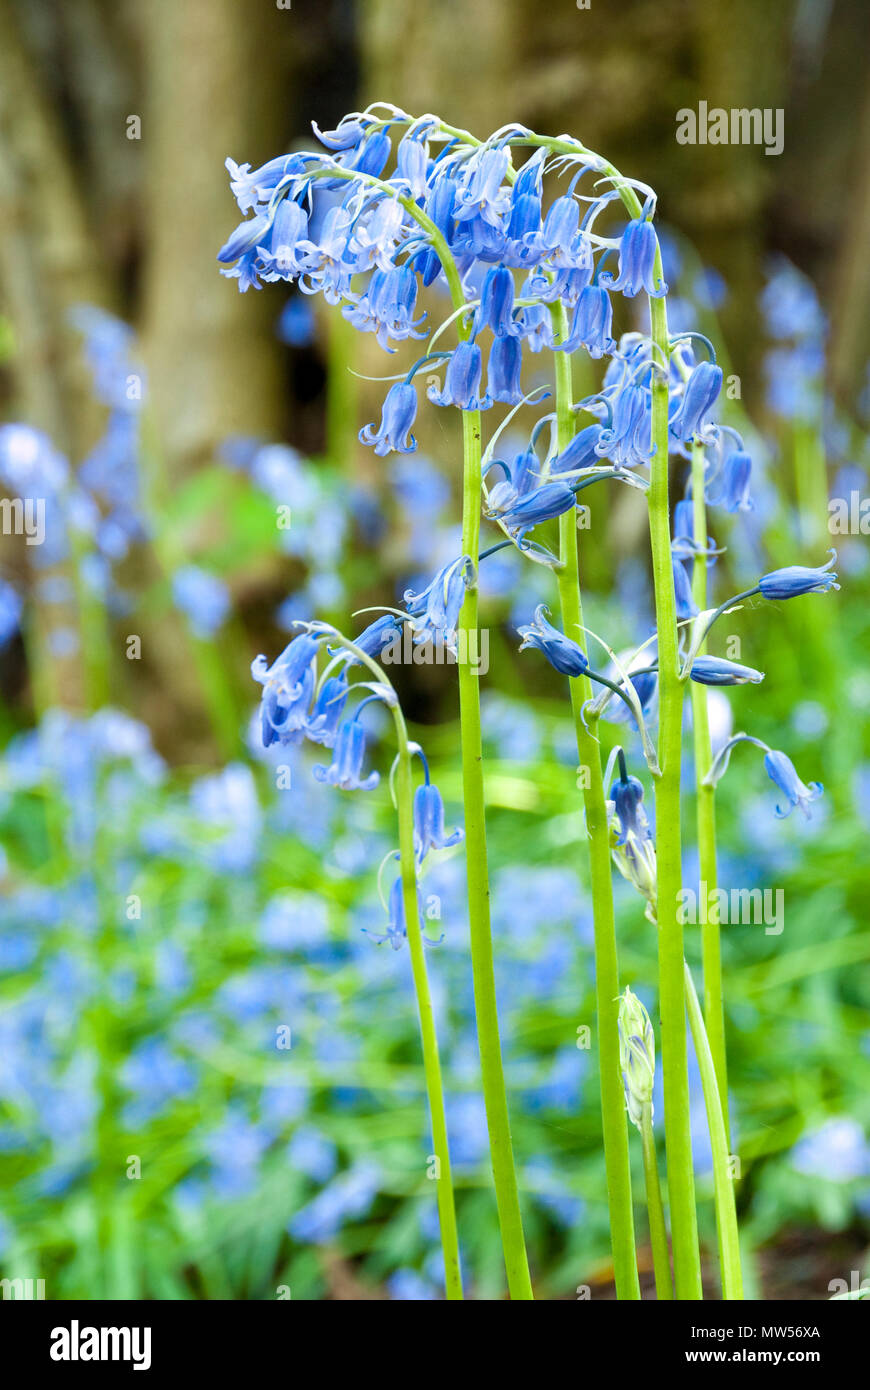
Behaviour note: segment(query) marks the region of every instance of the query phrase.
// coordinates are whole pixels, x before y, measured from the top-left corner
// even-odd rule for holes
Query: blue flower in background
[[[18,630],[22,608],[22,600],[14,588],[4,580],[0,579],[0,651],[7,646]]]
[[[226,586],[215,576],[195,565],[188,565],[174,573],[172,583],[174,602],[186,615],[196,636],[203,640],[213,637],[223,624],[230,609],[230,599]]]
[[[315,335],[315,322],[313,313],[307,301],[300,296],[294,294],[283,308],[276,327],[277,338],[289,346],[295,348],[305,348],[313,343]]]
[[[288,1230],[293,1239],[305,1244],[324,1244],[334,1239],[349,1220],[362,1216],[369,1210],[380,1188],[380,1172],[373,1163],[363,1160],[335,1179],[291,1219]]]
[[[810,1177],[837,1182],[847,1182],[870,1176],[870,1147],[861,1125],[855,1120],[845,1116],[830,1119],[818,1128],[803,1136],[791,1151],[791,1162],[796,1170]]]
[[[775,784],[787,797],[788,805],[784,807],[778,805],[776,809],[777,816],[782,819],[788,817],[794,808],[799,806],[806,818],[811,819],[810,803],[820,797],[824,790],[821,783],[815,782],[805,785],[799,777],[793,764],[786,754],[777,750],[770,750],[765,754],[764,763],[768,775]]]

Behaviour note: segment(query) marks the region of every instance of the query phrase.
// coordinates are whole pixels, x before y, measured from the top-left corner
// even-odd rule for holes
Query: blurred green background
[[[576,136],[657,190],[674,311],[715,339],[742,389],[727,418],[747,433],[755,461],[756,513],[712,522],[728,553],[714,573],[720,599],[777,564],[820,564],[829,545],[839,546],[842,593],[743,613],[729,621],[747,662],[768,672],[763,689],[736,690],[719,716],[783,749],[827,790],[809,825],[776,822],[760,762],[740,750],[719,794],[724,884],[783,887],[787,922],[781,937],[747,925],[724,931],[730,1067],[750,1297],[822,1299],[869,1273],[870,924],[866,908],[870,802],[867,536],[828,536],[820,478],[833,498],[867,495],[870,144],[865,5],[859,0],[610,3],[537,5],[521,0],[292,4],[152,0],[147,4],[0,0],[0,418],[42,430],[71,470],[59,494],[97,509],[97,536],[40,565],[21,536],[0,535],[2,762],[0,773],[0,1276],[45,1279],[48,1298],[424,1298],[438,1295],[437,1225],[423,1163],[429,1147],[407,954],[377,950],[359,928],[381,929],[376,870],[394,838],[388,794],[327,797],[299,760],[288,795],[247,732],[257,693],[247,669],[258,651],[277,656],[297,615],[349,621],[455,555],[458,468],[456,423],[421,410],[419,456],[379,461],[356,442],[359,426],[375,417],[384,388],[362,378],[396,370],[371,343],[280,286],[240,296],[214,260],[236,219],[223,160],[259,164],[378,98],[487,134],[510,120]],[[595,1057],[576,1047],[577,1029],[593,1020],[590,916],[565,692],[545,664],[516,657],[515,625],[547,598],[544,576],[504,563],[485,602],[492,663],[484,691],[499,988],[515,1136],[536,1289],[540,1297],[610,1296]],[[474,1050],[461,852],[433,870],[445,943],[429,957],[447,1069],[464,1259],[473,1296],[500,1297],[503,1280]],[[618,648],[646,636],[649,608],[644,512],[631,494],[596,498],[583,540],[587,622]],[[400,695],[457,821],[456,693],[449,667],[399,671]],[[674,113],[704,100],[712,106],[784,108],[785,147],[677,145]],[[653,1009],[656,944],[634,898],[618,884],[623,977]],[[702,1235],[716,1249],[701,1097],[694,1078]],[[294,506],[293,540],[275,532],[275,505]],[[143,382],[144,410],[125,394],[131,378]],[[17,495],[9,452],[3,495]]]

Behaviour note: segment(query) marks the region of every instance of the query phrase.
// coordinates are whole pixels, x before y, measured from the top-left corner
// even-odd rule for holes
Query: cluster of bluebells
[[[622,178],[570,137],[540,143],[522,126],[507,126],[481,144],[428,115],[416,119],[392,107],[374,106],[317,135],[322,148],[288,154],[256,170],[227,161],[242,221],[217,254],[225,275],[238,280],[240,290],[277,280],[296,285],[303,295],[322,294],[360,332],[372,334],[389,354],[407,340],[429,339],[420,357],[391,380],[379,420],[365,424],[358,437],[380,457],[417,451],[418,372],[425,371],[430,403],[470,413],[538,405],[538,417],[526,441],[503,456],[495,454],[500,428],[484,452],[482,512],[504,538],[491,551],[510,546],[547,565],[557,561],[534,530],[579,506],[579,492],[602,478],[645,489],[652,460],[652,390],[657,381],[668,385],[668,451],[686,460],[703,451],[703,504],[733,515],[752,512],[752,460],[740,434],[720,420],[723,374],[708,339],[688,329],[672,336],[667,365],[645,332],[613,330],[616,301],[667,294],[650,188]],[[591,669],[585,648],[554,626],[543,603],[520,625],[522,649],[535,648],[561,675],[601,684],[596,710],[640,729],[647,761],[656,770],[645,724],[654,716],[657,696],[656,655],[638,653],[603,676]],[[713,688],[761,683],[763,671],[702,652],[702,642],[719,611],[701,616],[692,583],[699,557],[708,575],[721,551],[712,537],[700,548],[694,537],[694,498],[690,480],[673,513],[672,561],[678,620],[684,625],[684,677]],[[373,656],[395,623],[410,625],[414,642],[440,641],[455,652],[458,618],[466,588],[478,579],[469,557],[461,555],[440,568],[428,585],[405,594],[405,613],[376,620],[361,638]],[[555,421],[539,391],[523,392],[524,356],[544,351],[585,353],[604,364],[600,389],[572,405],[579,427],[568,445],[559,449]],[[614,862],[656,912],[655,848],[642,804],[643,786],[624,769],[611,794]],[[264,737],[306,737],[315,705],[313,666],[298,637],[278,662],[293,665],[296,695],[265,717]],[[793,276],[784,295],[772,290],[768,308],[774,335],[819,341],[825,327],[811,298]],[[751,592],[773,602],[837,586],[830,565],[814,569],[795,565],[763,575]],[[319,774],[339,785],[361,785],[362,729],[343,734],[335,762]],[[792,807],[812,799],[785,754],[769,755],[765,767]],[[429,288],[451,294],[451,310],[432,323],[422,297]],[[614,228],[610,213],[628,187],[639,214]],[[271,675],[258,667],[268,709]],[[295,671],[294,651],[304,655],[307,675]],[[459,341],[445,347],[447,328]],[[711,282],[706,299],[722,292]]]
[[[455,637],[455,614],[460,598],[452,596],[450,576],[432,582],[441,589],[435,595],[409,593],[406,619],[389,613],[371,623],[351,644],[344,643],[335,629],[324,623],[296,624],[303,629],[270,666],[262,655],[252,664],[252,675],[263,687],[260,709],[260,733],[264,748],[298,745],[307,741],[328,750],[331,761],[316,764],[312,771],[317,782],[346,791],[371,791],[380,783],[379,772],[366,770],[366,728],[361,715],[370,704],[396,705],[396,696],[390,684],[376,680],[349,680],[349,672],[363,665],[363,658],[377,658],[391,642],[398,640],[403,620],[414,630],[414,641],[430,640],[437,622],[439,636]],[[462,839],[462,829],[446,832],[444,805],[439,791],[430,781],[429,766],[421,747],[413,745],[424,769],[424,781],[415,791],[413,806],[415,875],[432,851],[452,847]],[[384,932],[368,932],[379,945],[387,942],[398,950],[408,934],[401,874],[395,876],[386,901],[387,923]],[[322,671],[318,671],[318,660],[324,652],[330,660]],[[462,564],[459,585],[464,593],[466,565]]]

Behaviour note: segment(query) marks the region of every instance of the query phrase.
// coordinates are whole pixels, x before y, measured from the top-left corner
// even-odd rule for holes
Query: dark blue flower
[[[585,427],[578,432],[571,441],[552,461],[550,467],[550,475],[559,475],[582,470],[597,464],[599,460],[597,448],[603,429],[602,425],[596,423]]]
[[[763,672],[720,658],[708,655],[695,657],[690,673],[691,679],[702,684],[712,686],[726,686],[743,685],[748,683],[759,684],[764,678]]]
[[[314,663],[318,649],[318,639],[308,634],[302,634],[291,641],[271,667],[267,667],[265,656],[259,655],[251,666],[252,677],[264,686],[261,704],[261,722],[263,743],[266,748],[276,742],[287,743],[298,742],[303,735],[316,682]]]
[[[598,455],[611,459],[617,466],[632,467],[648,463],[652,453],[651,430],[651,394],[647,388],[638,384],[627,384],[618,391],[612,403],[612,423],[603,429],[596,447]]]
[[[457,188],[456,180],[445,174],[441,174],[433,184],[425,203],[425,212],[445,238],[449,246],[453,244],[455,225],[454,211]],[[417,253],[410,262],[416,272],[420,274],[424,286],[430,286],[441,271],[441,261],[436,251],[430,247]]]
[[[474,331],[478,333],[485,328],[489,328],[498,336],[516,336],[518,329],[513,319],[514,293],[514,282],[510,272],[505,266],[493,266],[486,273],[480,295],[480,303],[476,311]]]
[[[832,588],[839,589],[836,573],[831,571],[831,566],[836,563],[836,551],[832,550],[830,560],[822,567],[789,566],[776,570],[765,575],[759,580],[759,587],[763,597],[770,600],[780,600],[817,592],[826,592]]]
[[[686,445],[696,438],[707,441],[711,422],[707,419],[721,390],[722,378],[722,369],[711,362],[701,362],[694,368],[685,385],[682,401],[669,419],[669,431],[672,437]]]
[[[418,862],[422,861],[430,849],[441,849],[453,846],[462,840],[464,833],[460,827],[448,835],[445,830],[444,819],[444,808],[441,794],[435,786],[426,782],[416,789],[414,800],[414,844]]]
[[[821,783],[813,782],[806,786],[800,779],[792,762],[782,751],[770,750],[765,754],[764,763],[767,774],[786,796],[788,801],[788,806],[777,806],[776,813],[779,818],[785,818],[790,815],[795,806],[799,806],[807,819],[811,818],[809,804],[823,795],[823,787]]]
[[[581,647],[553,626],[548,620],[549,610],[546,605],[540,605],[535,609],[534,620],[531,624],[520,626],[517,630],[522,639],[520,651],[530,648],[535,648],[543,652],[550,664],[560,673],[573,677],[581,675],[588,669],[588,661]]]
[[[631,836],[640,841],[651,839],[647,816],[643,806],[644,790],[642,783],[635,777],[630,775],[624,780],[620,779],[613,784],[610,794],[619,823],[618,845],[624,845]]]
[[[573,490],[564,482],[554,481],[537,488],[499,508],[498,517],[520,546],[526,533],[536,525],[559,516],[574,507],[576,500]],[[489,514],[496,515],[490,506]]]
[[[436,385],[429,386],[428,397],[433,403],[443,406],[453,405],[465,410],[484,410],[491,407],[492,401],[488,394],[481,398],[480,391],[482,372],[482,355],[478,345],[462,341],[454,350],[448,362],[443,389],[439,391]]]
[[[487,373],[488,385],[488,394],[495,401],[513,405],[521,403],[523,396],[521,385],[522,351],[519,339],[515,337],[499,336],[494,339],[489,356]]]
[[[365,730],[357,717],[340,723],[335,737],[333,759],[329,766],[315,765],[313,771],[315,780],[347,790],[371,790],[378,785],[380,778],[376,771],[371,772],[366,778],[362,778],[362,768],[365,755]]]
[[[456,646],[456,628],[466,589],[474,581],[474,566],[468,556],[462,556],[442,568],[420,594],[407,589],[403,597],[410,618],[415,643],[440,640],[451,650]]]
[[[416,388],[410,382],[399,382],[392,385],[383,404],[380,428],[376,432],[372,421],[359,431],[359,442],[374,446],[375,453],[382,457],[392,451],[407,454],[416,451],[417,441],[410,431],[416,417],[417,407]]]
[[[558,350],[573,352],[583,346],[592,358],[599,359],[602,355],[612,353],[616,345],[611,335],[612,317],[612,306],[607,290],[600,285],[587,285],[580,293],[573,311],[568,337]]]
[[[354,645],[370,656],[378,658],[386,647],[396,640],[399,635],[404,619],[391,613],[387,613],[375,620],[353,639]],[[350,659],[349,664],[356,664],[356,658],[347,653]]]
[[[621,238],[619,253],[619,273],[615,280],[607,271],[601,278],[609,283],[612,289],[620,291],[628,297],[634,297],[643,289],[652,297],[663,297],[667,292],[667,286],[655,272],[657,241],[655,230],[651,222],[642,218],[629,222]]]

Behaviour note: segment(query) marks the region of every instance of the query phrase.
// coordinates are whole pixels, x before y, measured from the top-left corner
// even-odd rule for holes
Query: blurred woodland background
[[[103,306],[135,326],[143,347],[150,400],[166,477],[172,487],[209,462],[228,435],[286,440],[308,454],[322,451],[328,414],[326,327],[305,350],[286,346],[276,338],[277,295],[239,294],[217,271],[213,256],[235,218],[224,165],[227,155],[256,165],[308,138],[312,118],[325,129],[347,111],[383,98],[416,111],[432,109],[482,135],[512,119],[552,132],[570,131],[658,189],[661,220],[690,238],[705,265],[722,273],[730,290],[720,318],[750,411],[760,390],[758,297],[766,255],[781,250],[817,283],[833,324],[828,350],[829,387],[847,404],[861,385],[870,347],[866,250],[870,233],[870,102],[864,0],[733,0],[723,7],[684,0],[621,0],[580,9],[566,0],[544,7],[529,0],[480,0],[415,6],[406,0],[296,0],[292,7],[232,0],[78,0],[60,7],[43,0],[0,2],[0,296],[5,314],[0,389],[2,415],[43,427],[67,457],[83,458],[99,427],[69,308],[83,302]],[[145,711],[165,752],[194,728],[196,696],[167,623],[150,630],[132,704]],[[675,112],[703,100],[711,106],[785,108],[785,151],[774,158],[753,145],[681,146],[675,142]],[[283,585],[272,558],[262,573],[248,574],[234,604],[253,620]],[[61,701],[75,709],[84,698],[77,664],[56,657]],[[25,678],[23,660],[5,662],[5,693],[18,698]],[[25,547],[4,537],[4,566],[13,573],[26,563]],[[354,475],[372,480],[372,459],[352,442]],[[345,393],[336,410],[361,407]]]

